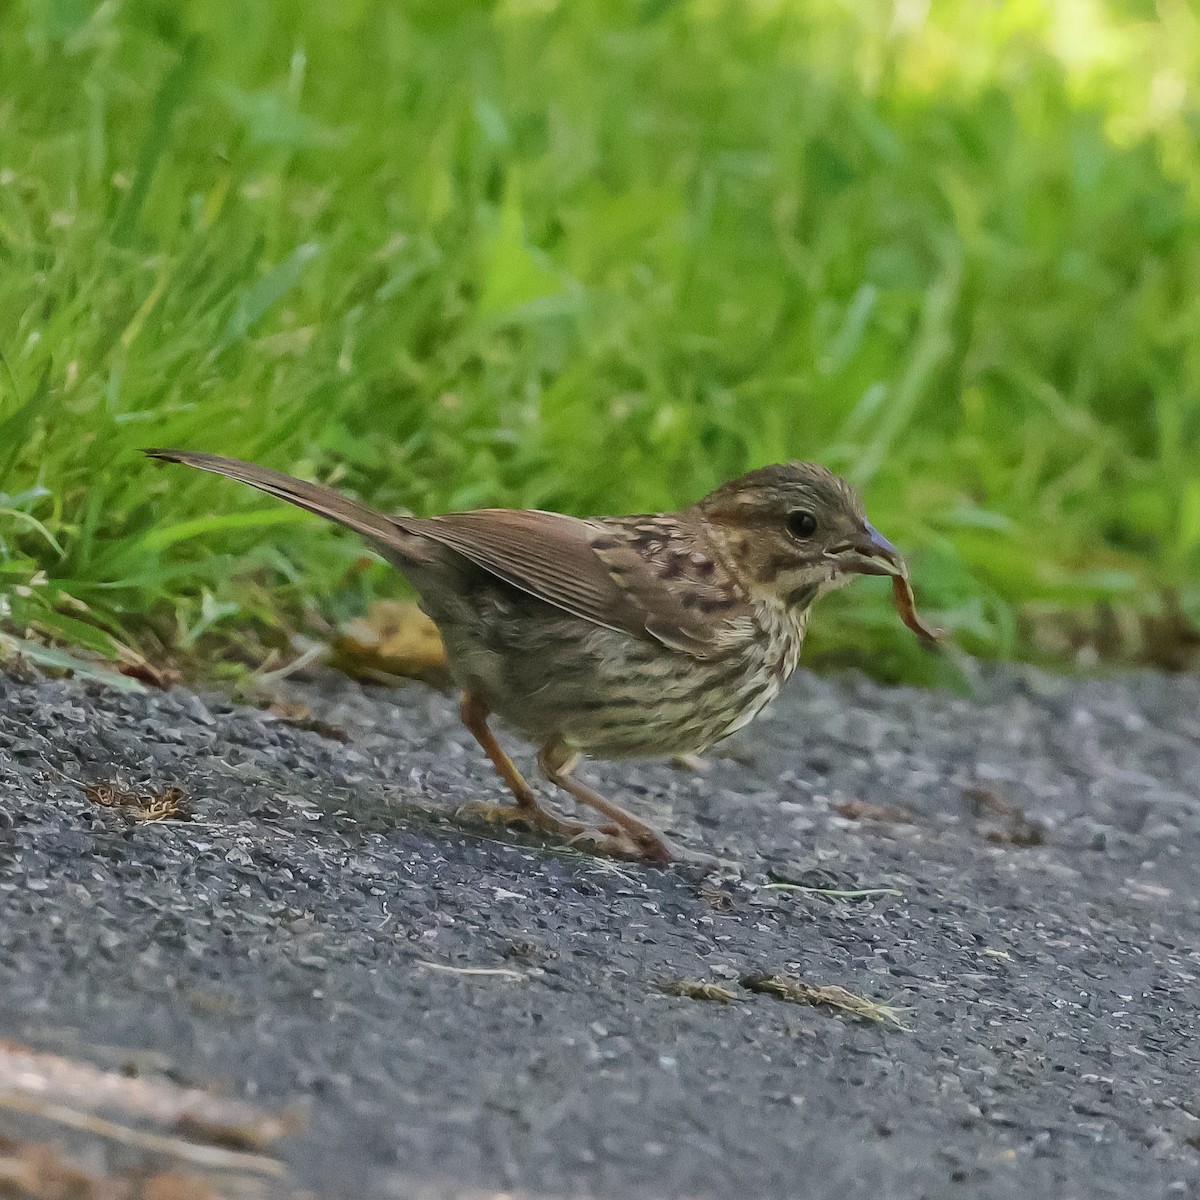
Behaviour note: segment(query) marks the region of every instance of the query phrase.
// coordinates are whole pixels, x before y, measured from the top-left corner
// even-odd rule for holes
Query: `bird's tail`
[[[184,464],[243,482],[276,497],[349,528],[392,551],[403,553],[404,544],[410,540],[404,523],[351,499],[329,487],[300,480],[284,473],[239,460],[207,453],[154,448],[142,451],[148,456],[166,461]]]

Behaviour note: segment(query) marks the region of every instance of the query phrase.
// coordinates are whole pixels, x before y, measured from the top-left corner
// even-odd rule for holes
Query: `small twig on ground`
[[[670,996],[728,1004],[738,1002],[739,998],[735,992],[724,986],[711,981],[669,980],[658,984],[658,990]]]
[[[417,965],[430,969],[446,973],[467,976],[491,976],[517,980],[522,980],[529,977],[524,973],[507,968],[477,968],[459,967],[418,959]]]
[[[840,899],[859,899],[879,895],[902,897],[904,892],[894,888],[886,887],[855,889],[821,888],[783,882],[772,882],[763,885],[765,890],[788,890]]]
[[[298,1127],[296,1116],[272,1114],[235,1098],[217,1096],[196,1087],[183,1087],[166,1079],[136,1078],[53,1054],[37,1052],[8,1041],[0,1040],[0,1106],[25,1111],[35,1111],[26,1105],[51,1105],[58,1114],[77,1113],[81,1121],[89,1117],[88,1109],[101,1110],[110,1115],[117,1112],[226,1148],[260,1151]]]
[[[907,1033],[912,1029],[902,1022],[899,1014],[905,1010],[859,996],[838,985],[815,985],[787,975],[755,973],[743,977],[740,981],[741,985],[751,991],[771,995],[789,1002],[831,1007],[868,1021],[889,1024]]]
[[[131,1147],[155,1153],[210,1169],[243,1171],[283,1177],[287,1175],[287,1168],[275,1158],[200,1144],[177,1137],[127,1126],[79,1109],[46,1101],[36,1097],[0,1094],[0,1108],[23,1113]]]

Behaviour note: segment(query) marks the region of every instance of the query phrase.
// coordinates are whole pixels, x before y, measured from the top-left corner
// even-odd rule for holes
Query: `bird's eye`
[[[813,514],[806,510],[797,510],[790,513],[787,518],[787,524],[788,532],[797,539],[808,539],[816,532],[817,522]]]

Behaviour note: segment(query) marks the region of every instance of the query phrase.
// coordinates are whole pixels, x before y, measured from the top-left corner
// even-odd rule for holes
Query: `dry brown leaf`
[[[269,703],[268,711],[273,715],[286,722],[301,722],[311,720],[313,715],[310,707],[306,704],[298,702],[289,702],[276,698]]]
[[[182,677],[180,672],[171,666],[153,664],[142,656],[126,650],[117,665],[117,669],[121,674],[139,681],[151,687],[161,690],[168,690],[180,682]]]
[[[673,980],[664,982],[658,985],[660,991],[671,996],[726,1004],[738,1002],[738,995],[729,988],[717,983],[709,981]]]
[[[384,600],[375,602],[365,615],[348,623],[333,644],[333,664],[356,678],[376,680],[397,676],[419,679],[440,687],[448,686],[450,678],[444,646],[437,627],[415,604]]]
[[[872,1022],[888,1023],[899,1029],[908,1030],[899,1017],[902,1010],[893,1006],[861,997],[838,985],[816,985],[800,979],[782,974],[751,974],[740,979],[741,985],[751,991],[771,995],[789,1002],[829,1007]]]
[[[844,818],[857,821],[872,821],[888,823],[907,824],[912,823],[912,816],[901,808],[878,805],[856,799],[852,799],[834,805],[834,811]]]
[[[1038,652],[1052,659],[1072,659],[1089,667],[1100,661],[1152,666],[1169,671],[1188,671],[1200,666],[1200,624],[1185,610],[1177,589],[1165,589],[1160,592],[1156,611],[1147,611],[1140,597],[1137,605],[1100,600],[1091,611],[1063,610],[1051,606],[1031,604],[1023,609],[1022,621],[1027,637]]]
[[[191,814],[183,800],[184,791],[175,785],[156,792],[146,793],[130,789],[115,781],[84,783],[83,790],[88,799],[99,806],[116,809],[133,820],[144,821],[175,820],[191,820]]]
[[[1025,822],[1018,825],[984,830],[984,840],[996,845],[1008,845],[1020,848],[1028,848],[1044,844],[1045,836],[1040,827],[1030,822]]]
[[[963,789],[963,796],[971,805],[976,816],[992,814],[1001,820],[984,825],[983,833],[986,840],[996,845],[1009,845],[1026,848],[1043,844],[1046,834],[1041,826],[1028,818],[1022,808],[990,787],[975,785]]]
[[[269,705],[268,711],[285,723],[295,728],[315,733],[344,744],[350,742],[350,735],[341,727],[313,716],[310,707],[301,703],[291,703],[277,699]]]

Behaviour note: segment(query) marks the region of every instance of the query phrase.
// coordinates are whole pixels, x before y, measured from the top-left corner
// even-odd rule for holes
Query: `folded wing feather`
[[[358,532],[386,551],[395,551],[397,565],[421,559],[420,539],[439,543],[513,587],[594,624],[650,639],[703,659],[720,646],[721,623],[702,620],[681,601],[677,588],[664,588],[651,565],[634,553],[599,553],[591,542],[612,536],[612,527],[556,513],[533,510],[488,509],[429,518],[389,517],[326,486],[307,482],[256,464],[200,452],[153,449],[146,454],[233,478]]]

